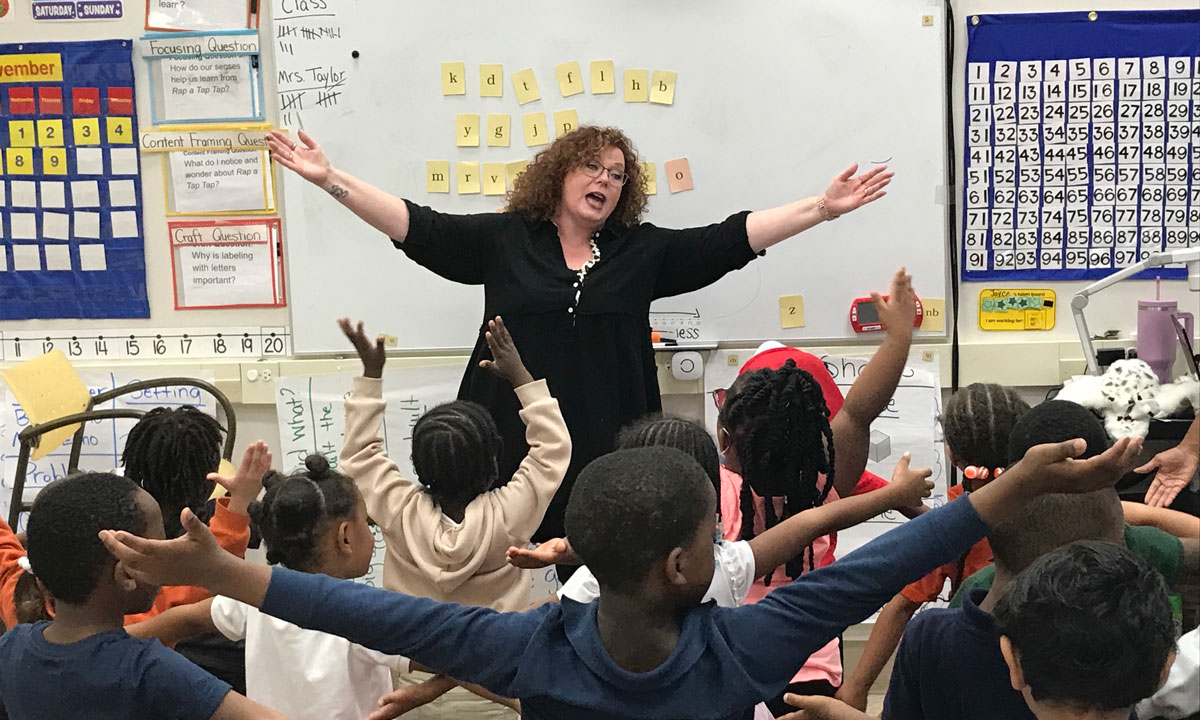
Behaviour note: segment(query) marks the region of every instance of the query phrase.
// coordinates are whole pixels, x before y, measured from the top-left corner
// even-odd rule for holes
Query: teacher
[[[504,212],[461,215],[445,214],[396,197],[333,167],[318,144],[302,130],[298,143],[278,131],[267,136],[270,149],[277,162],[320,187],[370,225],[387,235],[410,259],[450,281],[485,286],[483,320],[502,315],[532,375],[546,379],[571,433],[574,451],[570,468],[534,539],[564,536],[563,515],[575,477],[590,461],[610,451],[621,426],[661,407],[648,315],[651,301],[697,290],[742,267],[772,245],[883,197],[893,175],[882,165],[855,177],[856,164],[837,176],[823,194],[767,210],[737,213],[714,225],[678,230],[661,228],[641,221],[648,201],[634,144],[617,128],[584,126],[561,137],[537,155],[513,184]],[[517,399],[508,384],[478,366],[489,354],[483,323],[459,390],[459,398],[479,402],[492,412],[504,441],[499,477],[509,478],[527,452]]]

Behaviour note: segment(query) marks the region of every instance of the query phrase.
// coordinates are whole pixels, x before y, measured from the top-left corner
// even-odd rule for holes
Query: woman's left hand
[[[886,192],[885,188],[889,185],[894,175],[885,165],[880,165],[860,175],[854,176],[859,167],[856,162],[835,178],[824,194],[826,209],[834,215],[844,215],[885,196]]]

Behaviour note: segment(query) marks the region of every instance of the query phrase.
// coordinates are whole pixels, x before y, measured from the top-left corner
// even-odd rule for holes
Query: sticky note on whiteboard
[[[923,311],[923,316],[921,325],[919,329],[922,331],[940,332],[945,330],[945,300],[933,298],[922,298],[921,303]]]
[[[779,301],[781,329],[787,329],[801,327],[805,327],[805,320],[803,296],[799,294],[780,296]]]

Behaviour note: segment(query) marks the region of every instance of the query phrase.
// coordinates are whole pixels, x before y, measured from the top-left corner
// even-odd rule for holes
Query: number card
[[[286,306],[281,242],[281,221],[276,218],[257,220],[202,221],[170,222],[168,228],[172,250],[175,303],[176,309],[199,309],[277,307]]]
[[[0,209],[0,319],[67,318],[149,318],[141,216],[141,194],[131,41],[110,40],[89,42],[0,44]]]
[[[151,33],[141,39],[140,48],[147,65],[150,84],[152,124],[222,121],[264,120],[264,104],[258,36],[255,30],[199,33]]]
[[[968,24],[963,155],[966,181],[963,185],[961,228],[963,280],[1081,280],[1102,278],[1162,251],[1200,245],[1200,137],[1200,10],[1163,11],[1072,12],[1031,15],[979,15]],[[1185,278],[1184,267],[1158,268],[1153,274],[1166,278]]]

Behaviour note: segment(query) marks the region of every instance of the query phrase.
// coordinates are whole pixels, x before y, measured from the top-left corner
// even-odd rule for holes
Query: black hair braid
[[[986,467],[991,471],[1007,466],[1007,446],[1013,427],[1030,407],[1012,389],[993,383],[973,383],[953,394],[945,406],[942,421],[945,441],[953,451],[957,464]]]
[[[294,570],[308,570],[318,561],[317,552],[324,521],[351,518],[357,508],[358,495],[352,481],[346,476],[332,469],[324,456],[314,454],[307,457],[304,468],[287,475],[272,471],[262,480],[266,492],[262,501],[251,503],[248,511],[251,518],[260,528],[267,547],[266,558],[269,564],[281,564]]]
[[[478,403],[463,401],[453,401],[433,408],[419,418],[412,431],[412,462],[417,478],[439,505],[464,505],[496,485],[502,440],[494,420],[488,410]]]
[[[179,518],[180,512],[185,506],[203,518],[203,507],[215,488],[207,478],[208,474],[216,471],[220,464],[223,429],[216,419],[191,406],[152,409],[133,426],[128,435],[122,457],[125,475],[146,490],[158,503],[161,508],[167,539],[184,534]]]
[[[744,482],[740,505],[743,513],[742,539],[753,538],[753,500],[750,490],[765,498],[765,527],[770,528],[786,517],[823,504],[833,486],[835,459],[829,412],[820,386],[812,376],[789,360],[780,369],[755,371],[739,378],[722,411],[722,426],[730,432],[741,465]],[[790,577],[798,577],[804,568],[801,556],[789,561],[786,568]],[[784,518],[778,518],[772,502],[773,497],[784,497]],[[810,544],[807,550],[811,567],[815,554]]]

